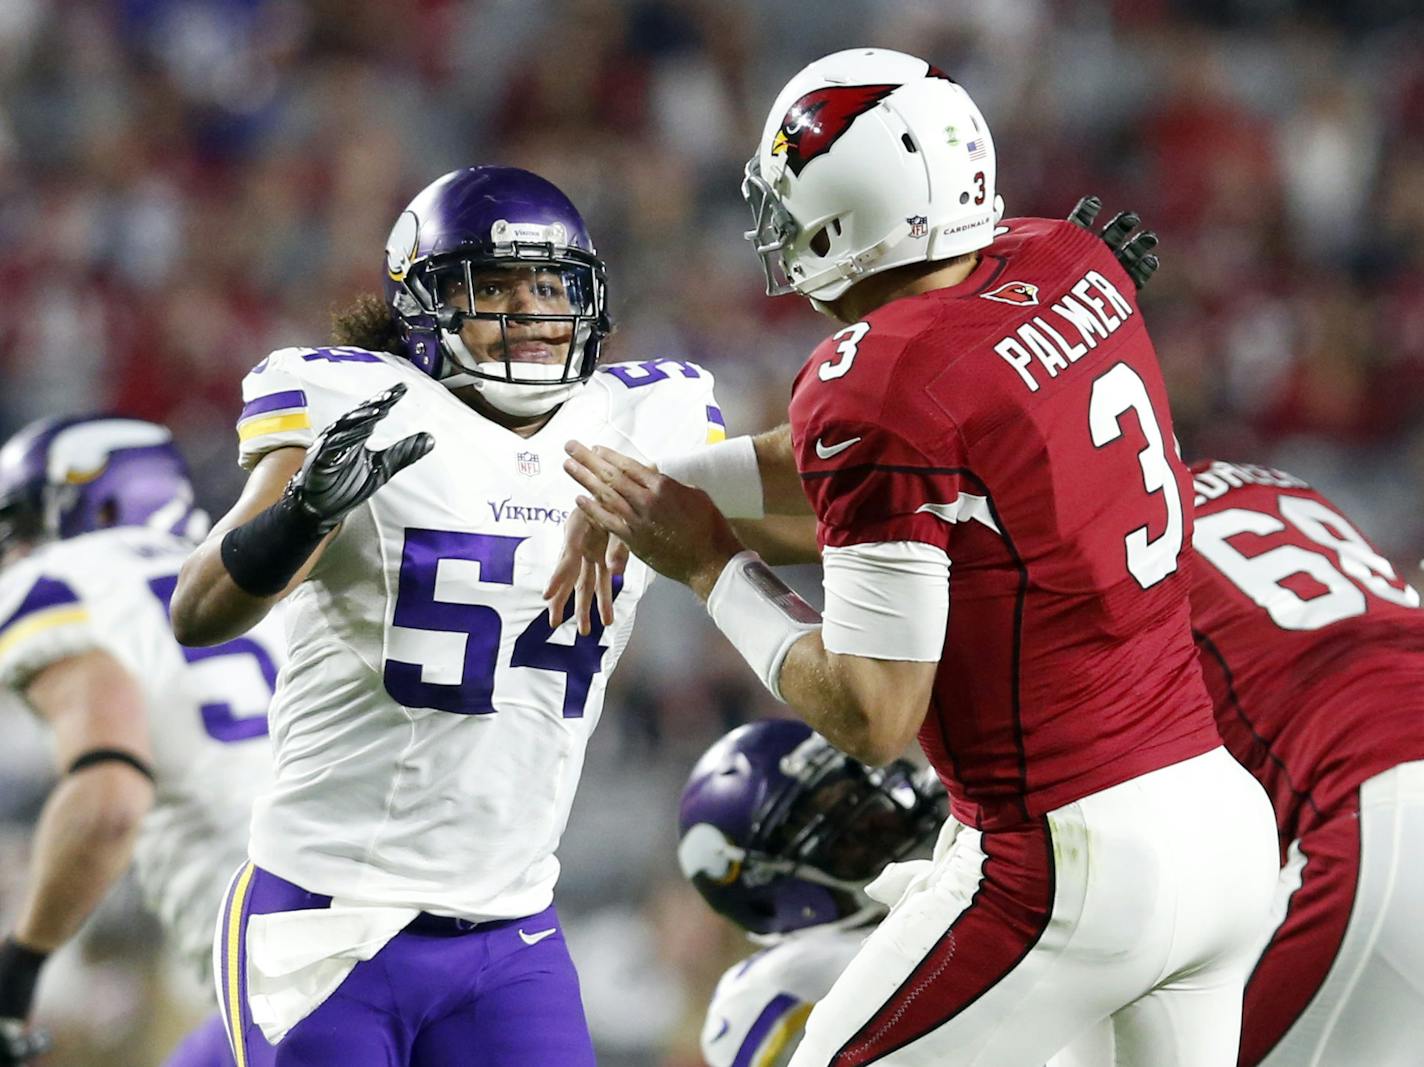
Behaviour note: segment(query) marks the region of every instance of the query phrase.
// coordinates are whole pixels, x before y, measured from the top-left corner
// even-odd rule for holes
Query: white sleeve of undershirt
[[[825,606],[823,612],[822,642],[827,651],[876,659],[936,662],[941,658],[949,606],[949,557],[941,548],[920,542],[903,541],[870,543],[826,548],[823,552]]]

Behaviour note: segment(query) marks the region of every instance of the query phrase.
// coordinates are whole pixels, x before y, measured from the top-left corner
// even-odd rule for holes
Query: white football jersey
[[[213,930],[225,886],[245,857],[252,800],[271,778],[271,755],[265,715],[284,654],[280,620],[270,617],[244,637],[211,648],[185,649],[172,637],[167,610],[180,566],[193,549],[192,542],[142,527],[118,527],[46,544],[0,573],[0,683],[20,694],[37,671],[94,647],[111,653],[140,683],[146,700],[157,803],[142,824],[135,855],[135,871],[147,901],[171,933],[178,949],[206,973],[210,963]]]
[[[271,712],[277,766],[274,786],[256,805],[251,856],[255,864],[306,889],[351,903],[402,906],[479,921],[533,915],[549,905],[559,868],[555,850],[571,809],[589,735],[599,719],[607,679],[629,638],[636,606],[652,573],[632,559],[616,594],[614,624],[580,637],[571,618],[551,632],[542,595],[563,544],[563,523],[581,489],[562,469],[567,440],[606,445],[648,461],[725,436],[709,375],[694,365],[664,361],[603,367],[531,438],[522,437],[481,416],[402,358],[350,348],[280,350],[258,365],[243,382],[245,405],[238,425],[241,463],[249,468],[275,447],[308,445],[335,418],[398,382],[409,387],[369,442],[377,450],[420,430],[432,434],[435,446],[349,515],[309,577],[288,599],[289,669],[283,676]]]
[[[728,970],[719,981],[710,1004],[699,1042],[708,1067],[769,1067],[786,1063],[798,1043],[811,1008],[826,994],[857,952],[871,928],[845,929],[817,927],[792,934],[773,946],[757,953]]]

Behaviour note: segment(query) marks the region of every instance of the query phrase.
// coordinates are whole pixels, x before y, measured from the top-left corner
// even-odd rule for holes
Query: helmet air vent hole
[[[969,203],[970,196],[968,192],[967,192],[962,192],[959,198],[959,202],[961,205]]]
[[[810,250],[818,256],[824,257],[830,251],[830,239],[827,227],[822,227],[812,238],[809,243]]]
[[[835,235],[839,237],[842,233],[842,227],[838,218],[832,220],[831,225],[834,230]]]
[[[908,132],[902,133],[901,140],[906,150],[911,153],[918,153],[918,148]]]

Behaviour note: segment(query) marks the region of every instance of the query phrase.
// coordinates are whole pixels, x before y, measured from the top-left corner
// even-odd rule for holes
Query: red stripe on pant
[[[1255,967],[1245,990],[1239,1067],[1255,1067],[1272,1051],[1319,992],[1342,945],[1354,904],[1360,868],[1360,827],[1356,792],[1350,809],[1334,815],[1299,838],[1299,847],[1305,858],[1301,884],[1290,899],[1286,916]]]
[[[856,1067],[876,1061],[922,1037],[954,1018],[996,985],[1027,956],[1047,928],[1052,912],[1055,888],[1052,840],[1047,818],[1022,827],[983,833],[981,841],[985,856],[979,885],[967,907],[953,922],[896,992],[834,1056],[830,1067]]]

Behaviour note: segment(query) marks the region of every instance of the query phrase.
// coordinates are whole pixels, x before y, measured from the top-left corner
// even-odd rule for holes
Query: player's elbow
[[[175,639],[184,646],[199,647],[214,645],[238,635],[244,629],[229,616],[233,613],[225,611],[219,587],[223,574],[213,572],[212,561],[204,557],[209,554],[205,544],[183,563],[169,606],[170,625]],[[216,565],[221,568],[220,557]]]
[[[882,725],[869,724],[852,738],[853,748],[846,748],[847,753],[862,763],[876,767],[883,766],[902,756],[913,738],[913,731],[907,736],[900,732],[891,730]]]

